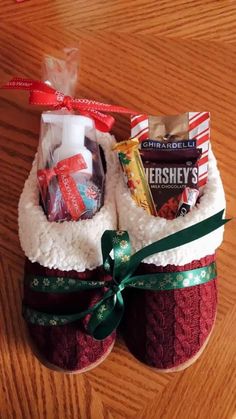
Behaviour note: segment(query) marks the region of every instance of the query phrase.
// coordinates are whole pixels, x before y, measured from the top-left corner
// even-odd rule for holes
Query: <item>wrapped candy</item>
[[[79,220],[92,217],[100,208],[103,202],[104,174],[98,145],[96,141],[96,133],[93,120],[85,116],[75,115],[73,111],[63,110],[43,112],[41,119],[41,127],[38,160],[38,179],[42,203],[49,221]],[[59,60],[52,57],[46,57],[43,68],[44,78],[46,83],[66,95],[74,93],[77,77],[77,50],[69,50],[65,60]]]
[[[183,192],[180,199],[178,210],[176,216],[176,217],[185,215],[193,208],[197,201],[199,194],[199,190],[187,187],[186,187]]]
[[[115,145],[113,149],[118,152],[119,159],[124,173],[127,181],[127,185],[131,193],[132,197],[137,204],[137,205],[142,207],[151,215],[156,215],[155,207],[148,183],[145,174],[142,162],[139,151],[139,143],[138,139],[132,139],[130,140],[121,142]]]

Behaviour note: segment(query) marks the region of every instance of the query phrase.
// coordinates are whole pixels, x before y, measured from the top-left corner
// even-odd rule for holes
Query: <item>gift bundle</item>
[[[68,50],[64,60],[47,57],[44,62],[43,81],[14,78],[3,88],[29,90],[31,104],[45,106],[46,110],[42,113],[38,150],[19,202],[19,233],[21,245],[26,257],[22,314],[27,323],[31,345],[37,357],[50,368],[66,372],[83,372],[95,367],[107,357],[115,342],[116,330],[119,326],[129,350],[140,361],[162,372],[184,369],[196,360],[206,346],[215,322],[217,301],[217,280],[215,252],[223,240],[223,226],[229,220],[223,219],[225,200],[221,179],[210,143],[210,114],[206,112],[190,112],[175,116],[158,116],[140,115],[126,108],[74,97],[77,80],[77,50]],[[114,120],[110,112],[131,114],[131,129],[129,138],[117,143],[110,133]]]

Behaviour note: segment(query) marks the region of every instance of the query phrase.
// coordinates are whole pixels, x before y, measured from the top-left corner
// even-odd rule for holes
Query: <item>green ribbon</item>
[[[100,340],[105,338],[109,335],[116,329],[120,322],[124,312],[124,304],[122,292],[126,287],[133,287],[148,290],[167,290],[176,289],[199,285],[208,282],[216,277],[216,267],[214,262],[208,266],[188,271],[169,273],[160,273],[132,276],[142,260],[153,254],[175,248],[198,239],[212,232],[222,226],[230,220],[222,218],[224,210],[223,210],[213,216],[190,227],[184,229],[149,245],[131,255],[131,247],[129,237],[127,231],[105,231],[102,237],[102,243],[103,265],[106,272],[112,276],[112,280],[107,282],[93,281],[77,281],[72,278],[67,278],[53,277],[47,278],[38,276],[29,278],[31,290],[42,292],[74,292],[87,289],[105,288],[105,292],[102,299],[92,307],[85,311],[79,313],[58,315],[44,313],[34,310],[23,304],[23,315],[27,321],[33,324],[47,325],[61,325],[76,321],[82,318],[88,314],[92,314],[88,323],[88,332],[96,339]]]

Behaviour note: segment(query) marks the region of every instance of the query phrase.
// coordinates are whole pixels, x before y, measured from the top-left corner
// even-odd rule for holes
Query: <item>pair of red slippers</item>
[[[23,307],[23,313],[28,325],[30,340],[36,356],[46,365],[54,369],[73,373],[86,371],[97,366],[110,354],[115,341],[115,328],[119,324],[128,348],[138,360],[160,371],[177,371],[191,365],[200,355],[207,343],[215,322],[217,303],[217,288],[215,251],[222,241],[223,227],[216,229],[206,236],[185,240],[185,244],[177,243],[180,236],[176,235],[177,245],[160,247],[158,251],[146,254],[143,261],[133,266],[132,277],[127,274],[127,263],[133,261],[131,254],[138,251],[148,245],[201,222],[213,216],[226,206],[220,177],[212,150],[209,155],[209,177],[200,204],[185,216],[170,220],[151,216],[134,203],[123,181],[116,155],[111,150],[115,140],[108,134],[99,134],[98,139],[104,150],[107,166],[105,199],[103,208],[90,220],[60,223],[48,222],[39,202],[35,162],[27,180],[19,204],[19,231],[21,244],[26,256]],[[119,259],[115,268],[123,281],[112,280],[111,271],[112,261],[108,244],[110,239],[114,245],[113,254]],[[110,237],[103,235],[106,230],[117,230],[117,226],[122,231],[110,232]],[[106,249],[101,249],[102,236]],[[106,252],[104,268],[101,263]]]

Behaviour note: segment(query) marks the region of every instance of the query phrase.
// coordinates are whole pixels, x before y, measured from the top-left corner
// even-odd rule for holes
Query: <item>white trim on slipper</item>
[[[83,271],[86,269],[93,269],[102,264],[101,243],[101,236],[106,229],[117,229],[117,218],[114,191],[117,183],[117,176],[119,172],[119,166],[116,154],[110,150],[116,141],[111,135],[98,132],[98,141],[104,150],[107,164],[105,195],[104,205],[101,209],[92,219],[88,220],[62,222],[62,223],[48,221],[39,203],[39,193],[36,175],[37,167],[35,158],[32,169],[26,182],[19,203],[19,235],[22,248],[28,258],[33,262],[37,262],[46,267],[55,268],[66,271],[72,270]]]
[[[173,220],[167,220],[163,218],[151,216],[142,208],[137,206],[131,197],[123,179],[120,180],[116,190],[116,197],[119,222],[119,228],[128,231],[130,236],[133,252],[137,251],[145,246],[173,233],[199,222],[211,216],[225,208],[225,198],[222,183],[213,152],[210,149],[209,156],[209,173],[207,185],[205,187],[204,194],[201,198],[200,204],[184,217],[179,217]],[[182,265],[210,254],[213,254],[220,245],[223,239],[223,234],[224,228],[222,227],[217,230],[202,238],[175,249],[152,255],[144,260],[147,263],[165,266],[169,264]]]

